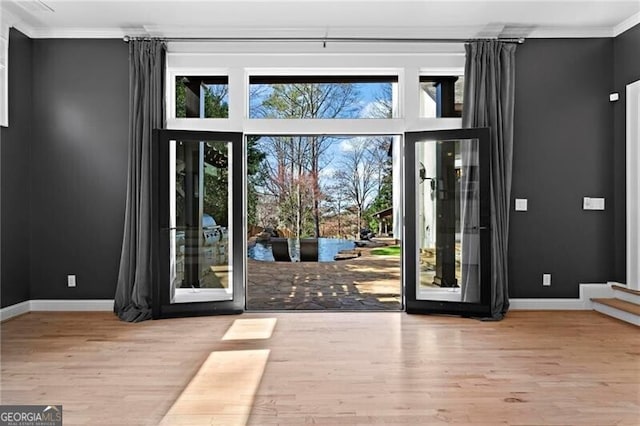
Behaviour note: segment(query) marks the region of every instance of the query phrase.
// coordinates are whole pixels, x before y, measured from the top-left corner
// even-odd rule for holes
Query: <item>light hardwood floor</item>
[[[63,404],[64,425],[205,424],[372,424],[377,423],[423,425],[455,424],[518,425],[639,425],[640,415],[640,341],[637,327],[591,312],[515,312],[500,322],[484,322],[454,317],[409,315],[402,313],[268,313],[151,321],[138,324],[122,323],[109,313],[31,313],[1,324],[1,404]]]

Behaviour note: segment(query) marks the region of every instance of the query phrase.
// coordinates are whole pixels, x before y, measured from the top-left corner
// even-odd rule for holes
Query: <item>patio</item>
[[[382,256],[372,255],[369,248],[358,249],[362,256],[353,259],[330,262],[266,262],[247,259],[248,286],[247,291],[247,309],[252,310],[343,310],[347,311],[360,310],[401,310],[401,284],[400,261],[399,256]]]

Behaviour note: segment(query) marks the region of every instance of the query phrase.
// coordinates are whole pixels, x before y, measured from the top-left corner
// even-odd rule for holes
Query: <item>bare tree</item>
[[[344,190],[347,197],[357,208],[358,227],[362,227],[362,217],[363,213],[367,208],[376,189],[376,169],[371,149],[367,145],[366,139],[352,139],[350,145],[350,149],[345,152],[340,164],[341,168],[336,172],[334,177]]]
[[[332,138],[321,136],[312,136],[308,137],[297,137],[269,138],[274,144],[274,153],[277,159],[276,174],[270,174],[275,178],[271,188],[274,194],[284,194],[282,186],[288,178],[291,185],[286,194],[295,194],[294,202],[295,216],[295,228],[298,235],[305,227],[307,187],[311,188],[311,206],[313,225],[313,233],[316,237],[320,236],[320,204],[323,196],[320,181],[320,173],[326,164],[323,159],[332,142]],[[252,107],[252,114],[269,118],[336,118],[348,116],[357,110],[357,92],[354,84],[293,83],[271,85],[271,92],[261,105]],[[285,149],[284,144],[289,144],[289,150]],[[304,186],[300,185],[304,180]],[[286,169],[286,173],[281,172]]]

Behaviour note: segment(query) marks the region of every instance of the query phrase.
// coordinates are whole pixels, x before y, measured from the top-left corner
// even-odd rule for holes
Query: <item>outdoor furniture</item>
[[[307,238],[305,239],[300,239],[300,262],[318,262],[318,238]]]
[[[272,250],[273,256],[275,261],[291,262],[291,259],[289,251],[288,240],[285,238],[272,238],[270,239]]]

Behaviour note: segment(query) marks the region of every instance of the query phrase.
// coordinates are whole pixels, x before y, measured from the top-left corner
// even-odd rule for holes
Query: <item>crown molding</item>
[[[32,29],[31,38],[46,38],[69,39],[111,39],[122,38],[126,35],[138,37],[150,36],[144,29],[138,28],[85,28],[81,27],[69,28],[41,28]]]
[[[212,35],[196,34],[192,31],[188,32],[181,31],[176,34],[168,31],[160,31],[156,28],[152,31],[147,31],[137,28],[133,29],[113,28],[33,28],[22,22],[12,25],[31,38],[38,39],[50,38],[69,39],[107,39],[122,38],[126,35],[136,37],[221,37],[219,33]],[[622,31],[618,32],[609,27],[583,28],[550,28],[540,27],[532,30],[525,38],[611,38],[634,26],[633,23]],[[236,37],[237,30],[223,36],[227,37]],[[440,33],[437,37],[424,37],[427,38],[451,38]],[[486,38],[473,36],[467,37],[461,35],[455,38]],[[412,37],[398,33],[397,38]],[[392,34],[384,34],[388,38],[393,38]],[[291,37],[291,32],[285,35]],[[318,36],[314,34],[310,36]]]
[[[640,12],[639,12],[615,26],[613,30],[613,36],[616,37],[628,30],[639,24],[640,24]]]
[[[534,28],[533,28],[527,38],[611,38],[613,33],[612,27],[565,27],[539,26]]]
[[[353,36],[366,37],[407,38],[488,38],[487,28],[475,26],[461,27],[417,28],[413,27],[395,28],[366,27],[362,28],[342,27],[334,27],[328,31],[324,28],[241,28],[221,27],[213,28],[164,26],[148,25],[128,28],[116,27],[91,28],[87,27],[34,27],[9,12],[4,7],[2,21],[18,29],[30,38],[91,39],[108,39],[121,38],[127,35],[137,37],[263,37],[349,37]],[[614,27],[565,27],[549,26],[527,27],[520,36],[527,38],[609,38],[614,37],[640,23],[640,12]],[[501,37],[506,36],[497,29],[492,32]]]
[[[12,27],[17,29],[25,35],[30,38],[34,38],[34,28],[22,19],[10,11],[5,7],[4,3],[0,2],[0,26],[7,29]]]

